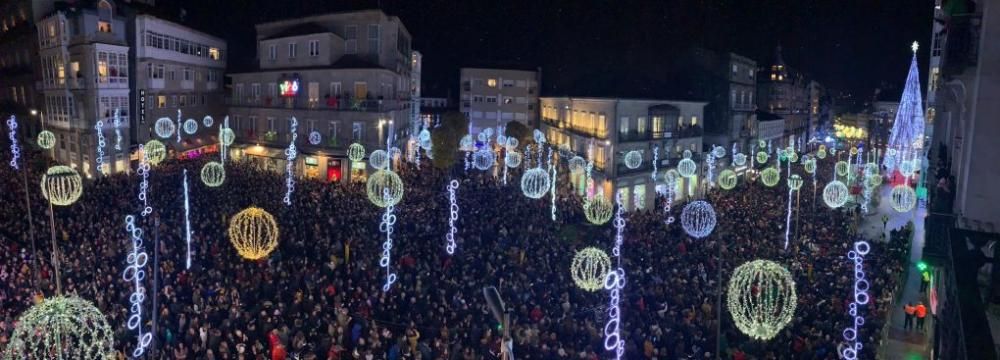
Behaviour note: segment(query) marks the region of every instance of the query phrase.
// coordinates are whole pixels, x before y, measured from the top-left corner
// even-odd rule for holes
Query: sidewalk
[[[916,264],[922,257],[925,236],[923,219],[926,215],[926,209],[918,208],[906,213],[897,213],[890,205],[890,195],[891,187],[885,185],[880,192],[881,199],[877,214],[866,217],[863,221],[862,233],[870,239],[879,239],[882,228],[882,215],[888,215],[889,219],[886,228],[885,235],[888,240],[888,230],[903,227],[910,221],[914,221],[914,232],[910,250],[910,259],[906,265],[907,275],[900,294],[894,301],[891,309],[888,330],[879,350],[879,358],[892,360],[899,359],[911,360],[920,359],[930,359],[930,343],[933,338],[933,317],[928,314],[923,333],[912,331],[908,332],[904,331],[904,313],[902,309],[907,302],[923,301],[925,305],[929,306],[929,302],[925,295],[920,293],[920,273],[916,269]]]

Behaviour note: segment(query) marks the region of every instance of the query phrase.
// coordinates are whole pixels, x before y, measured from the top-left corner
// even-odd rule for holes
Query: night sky
[[[316,0],[294,1],[234,0],[226,1],[186,0],[161,0],[157,3],[169,9],[186,8],[186,24],[228,40],[230,70],[246,69],[255,60],[254,23],[338,11],[382,7],[388,14],[399,16],[413,36],[413,48],[424,54],[424,96],[457,96],[459,66],[504,63],[543,68],[543,95],[662,97],[670,86],[672,59],[693,46],[738,53],[756,60],[760,66],[772,63],[775,45],[782,44],[785,63],[830,88],[868,98],[876,86],[893,87],[898,94],[906,75],[910,58],[909,44],[916,39],[922,45],[918,56],[925,74],[934,0],[707,0],[693,1],[561,0],[452,1],[436,0]]]

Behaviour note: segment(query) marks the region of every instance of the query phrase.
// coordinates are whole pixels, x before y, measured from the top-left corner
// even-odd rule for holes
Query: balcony
[[[947,21],[948,34],[946,35],[942,73],[945,78],[950,78],[959,75],[968,67],[976,67],[978,60],[978,47],[982,25],[982,14],[961,14],[951,16]]]
[[[330,98],[323,102],[311,102],[303,100],[295,99],[288,101],[284,98],[278,98],[276,102],[269,97],[261,98],[256,98],[248,97],[242,101],[229,99],[226,104],[233,107],[263,108],[322,111],[374,112],[379,113],[405,109],[409,108],[409,101],[405,100],[359,99],[344,99]]]
[[[688,126],[676,129],[669,129],[669,131],[657,132],[643,132],[627,133],[625,134],[619,133],[618,142],[630,142],[651,141],[661,139],[702,137],[703,133],[703,129],[699,126],[695,125],[696,126]]]
[[[163,89],[165,86],[165,79],[159,78],[155,78],[148,80],[150,81],[149,85],[151,89]]]

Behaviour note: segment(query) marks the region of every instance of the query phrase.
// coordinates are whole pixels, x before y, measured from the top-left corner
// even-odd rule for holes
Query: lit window
[[[214,60],[219,60],[220,58],[220,53],[218,48],[209,48],[208,53],[210,58]]]
[[[774,79],[775,81],[777,77],[776,74],[772,73],[770,77],[773,82]]]
[[[157,108],[165,108],[167,104],[167,100],[166,96],[162,95],[160,95],[156,97],[157,101]]]
[[[492,78],[487,80],[487,86],[494,88],[497,86],[497,80]]]
[[[783,79],[783,75],[778,75],[777,79],[780,81],[784,80]]]
[[[698,117],[696,116],[692,116],[691,119],[691,125],[694,126],[698,125]]]

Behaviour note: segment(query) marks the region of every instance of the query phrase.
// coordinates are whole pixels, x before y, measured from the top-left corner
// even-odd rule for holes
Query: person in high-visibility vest
[[[916,326],[918,331],[923,332],[924,328],[925,318],[927,314],[927,310],[925,306],[924,306],[922,302],[918,302],[918,303],[915,309],[915,314],[917,318],[917,324]]]
[[[904,326],[904,330],[908,331],[913,328],[914,317],[916,309],[911,303],[907,303],[904,307],[905,317]]]

